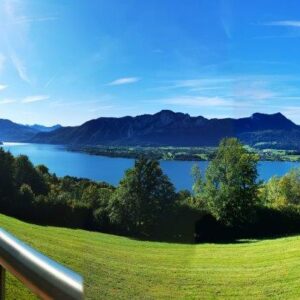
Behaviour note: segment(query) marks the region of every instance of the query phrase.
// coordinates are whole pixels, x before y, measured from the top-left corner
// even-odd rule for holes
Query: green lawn
[[[175,298],[188,299],[192,298],[211,299],[218,297],[225,299],[233,298],[262,299],[266,298],[283,299],[300,299],[300,237],[295,237],[236,244],[214,244],[192,245],[160,243],[137,241],[126,238],[80,230],[38,226],[25,223],[12,218],[0,215],[0,222],[1,226],[29,244],[56,260],[82,274],[85,279],[86,299],[118,299],[123,298],[134,299]],[[32,295],[15,279],[9,275],[7,289],[8,299],[31,299]]]

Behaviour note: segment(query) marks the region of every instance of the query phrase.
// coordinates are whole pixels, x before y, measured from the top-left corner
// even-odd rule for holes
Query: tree
[[[34,168],[33,164],[30,161],[27,156],[23,155],[21,155],[16,158],[15,157],[14,166],[14,177],[17,187],[19,188],[23,185],[21,184],[26,184],[30,186],[34,194],[39,195],[39,194],[46,195],[48,192],[48,188],[42,174],[38,170]]]
[[[16,191],[13,179],[14,163],[14,158],[9,152],[5,152],[1,147],[0,149],[0,202],[1,200],[0,207],[4,209],[11,208],[16,192]]]
[[[92,210],[93,218],[93,222],[97,229],[108,230],[109,224],[108,208],[109,204],[109,200],[113,193],[113,189],[106,187],[100,187],[96,185],[91,185],[83,191],[81,202],[86,205]]]
[[[222,140],[217,151],[216,156],[209,165],[206,173],[205,192],[206,201],[211,214],[223,223],[227,225],[241,225],[250,220],[253,214],[257,199],[258,186],[257,181],[257,166],[258,158],[255,154],[249,153],[236,138],[228,138]]]
[[[172,206],[176,197],[174,187],[166,175],[164,175],[157,160],[141,158],[135,161],[134,168],[127,170],[123,179],[111,198],[109,211],[111,222],[120,226],[128,231],[135,233],[145,233],[153,226],[160,216]]]
[[[193,187],[192,185],[193,196],[189,199],[190,201],[189,202],[191,206],[197,209],[202,209],[202,210],[206,208],[206,204],[204,194],[204,183],[202,178],[200,169],[198,164],[194,164],[191,170],[191,174],[193,179]]]
[[[262,187],[261,192],[261,199],[265,205],[270,206],[274,208],[278,208],[283,207],[289,205],[300,205],[300,169],[291,169],[287,174],[282,177],[273,177]]]
[[[50,173],[49,175],[49,171],[48,167],[47,167],[44,165],[38,165],[37,164],[36,169],[39,173],[43,175],[48,175],[49,177]]]
[[[108,188],[100,188],[98,192],[98,197],[97,206],[95,210],[94,208],[93,215],[93,219],[96,226],[98,228],[102,230],[108,230],[110,225],[109,214],[108,216],[109,210],[108,212],[109,205],[109,201],[113,193],[113,190]]]
[[[201,172],[198,164],[194,164],[192,167],[191,172],[193,179],[193,184],[192,189],[195,196],[196,196],[202,193],[203,185],[201,174]]]
[[[21,207],[22,209],[27,208],[32,206],[32,202],[33,203],[35,198],[30,186],[26,184],[22,184],[19,191],[19,196],[21,203]]]
[[[261,202],[264,206],[272,207],[277,208],[275,207],[280,207],[286,205],[286,199],[283,194],[282,196],[281,182],[281,178],[277,177],[278,176],[273,176],[272,178],[261,187],[259,195]]]
[[[95,185],[91,185],[84,189],[84,190],[82,194],[81,201],[89,207],[93,209],[93,210],[97,208],[99,203],[99,188]]]
[[[300,203],[300,169],[292,169],[292,170],[285,175],[285,176],[281,177],[280,182],[280,188],[281,194],[284,199],[286,204],[290,204],[299,205]]]

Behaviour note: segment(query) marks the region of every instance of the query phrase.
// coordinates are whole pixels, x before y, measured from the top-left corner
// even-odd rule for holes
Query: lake
[[[27,155],[34,164],[44,164],[53,172],[60,176],[71,175],[69,176],[83,177],[99,181],[104,181],[114,185],[117,185],[124,174],[125,170],[133,166],[134,160],[125,158],[115,158],[91,155],[83,153],[67,151],[64,146],[38,144],[4,143],[3,148],[10,151],[14,155],[18,155],[23,154]],[[178,190],[183,189],[191,189],[192,184],[191,169],[195,162],[188,161],[161,161],[162,168]],[[300,166],[299,162],[263,161],[258,165],[259,179],[266,180],[275,175],[282,176],[292,168]],[[203,173],[207,167],[208,163],[207,161],[196,162],[199,166]]]

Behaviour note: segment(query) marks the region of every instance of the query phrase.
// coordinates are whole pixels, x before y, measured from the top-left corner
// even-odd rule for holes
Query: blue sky
[[[59,123],[66,125],[75,125],[99,116],[118,116],[154,113],[162,109],[169,109],[209,117],[239,117],[248,116],[255,112],[273,113],[280,111],[300,125],[300,4],[298,0],[281,1],[267,0],[236,1],[232,0],[152,0],[148,1],[134,0],[48,0],[0,0],[0,117],[28,124],[39,123],[48,125]]]

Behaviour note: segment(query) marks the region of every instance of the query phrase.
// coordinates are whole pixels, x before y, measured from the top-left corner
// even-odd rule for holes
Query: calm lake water
[[[34,164],[44,164],[53,172],[60,176],[68,175],[88,178],[94,180],[107,182],[116,186],[123,176],[125,170],[133,166],[134,160],[123,158],[114,158],[90,155],[83,153],[69,152],[62,146],[34,144],[8,143],[4,143],[3,148],[10,151],[14,155],[26,154]],[[169,177],[177,189],[191,189],[192,184],[191,169],[195,162],[185,161],[161,161],[161,165],[164,171]],[[300,163],[294,162],[282,162],[278,161],[274,162],[264,161],[259,163],[258,170],[260,179],[266,180],[275,175],[282,176],[292,168],[300,166]],[[207,167],[208,162],[197,162],[203,173]]]

